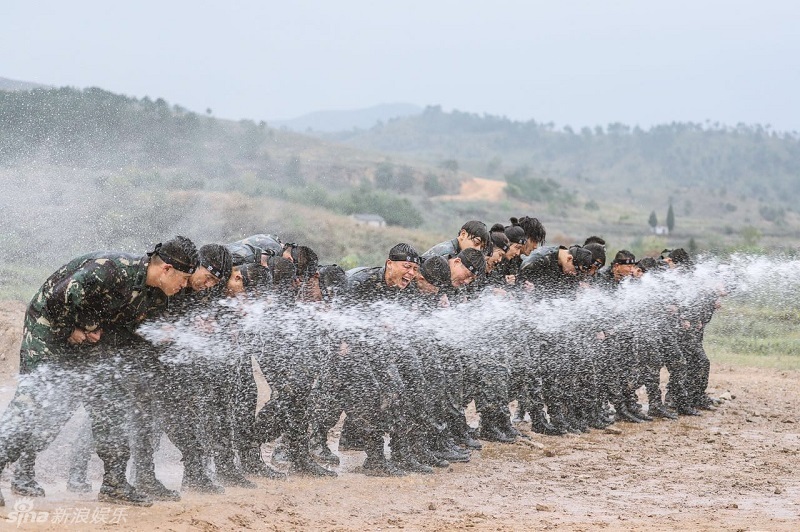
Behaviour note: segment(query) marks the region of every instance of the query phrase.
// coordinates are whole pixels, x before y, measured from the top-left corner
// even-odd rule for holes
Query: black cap
[[[587,271],[592,267],[594,262],[592,253],[587,248],[576,245],[569,248],[569,253],[572,255],[575,268],[581,271]]]
[[[426,281],[441,289],[447,288],[451,283],[451,275],[448,260],[442,256],[431,256],[424,261],[420,268],[420,273]]]
[[[196,247],[189,238],[181,236],[178,236],[164,243],[157,244],[152,252],[147,253],[147,257],[158,256],[165,263],[170,265],[177,270],[189,274],[193,274],[199,265],[198,254]]]
[[[669,267],[663,260],[650,257],[645,257],[638,262],[637,265],[639,269],[645,272],[662,268]]]
[[[486,263],[484,255],[479,251],[475,249],[464,249],[455,256],[461,260],[461,262],[470,272],[479,277],[485,274]]]
[[[400,243],[390,249],[388,260],[410,262],[418,264],[421,264],[421,259],[418,253],[411,245],[404,243]]]
[[[661,256],[662,259],[670,258],[675,264],[679,265],[683,264],[691,267],[692,261],[688,253],[682,248],[676,248],[678,249],[670,250],[666,249],[662,251]]]
[[[583,245],[584,249],[586,249],[591,252],[593,261],[593,265],[599,268],[605,265],[606,261],[606,251],[605,246],[599,243],[593,242]]]
[[[347,284],[345,271],[340,266],[333,264],[331,265],[324,265],[319,267],[319,281],[320,289],[325,299],[335,296],[346,290]]]
[[[631,252],[626,250],[620,250],[615,256],[614,260],[612,262],[613,265],[635,265],[636,263],[635,255]]]
[[[229,250],[224,246],[217,244],[209,244],[201,247],[198,252],[199,258],[199,265],[205,268],[215,277],[221,282],[226,282],[231,275],[232,269],[232,256]]]
[[[522,227],[515,225],[504,228],[505,235],[512,244],[514,243],[524,245],[526,244],[527,240],[524,229]]]
[[[490,236],[485,255],[490,256],[493,252],[493,248],[500,248],[506,253],[510,247],[511,242],[509,240],[504,231],[491,231]]]

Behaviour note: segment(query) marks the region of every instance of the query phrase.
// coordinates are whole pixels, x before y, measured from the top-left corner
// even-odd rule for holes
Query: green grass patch
[[[715,316],[708,328],[705,339],[708,355],[716,362],[729,363],[738,365],[784,369],[800,369],[800,311],[794,308],[767,306],[729,301],[723,307]]]

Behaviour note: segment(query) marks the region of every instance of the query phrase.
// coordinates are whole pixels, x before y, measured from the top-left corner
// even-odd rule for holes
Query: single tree
[[[649,218],[648,222],[651,227],[655,229],[655,228],[658,224],[657,217],[655,211],[652,211],[649,217]]]
[[[675,222],[673,209],[672,204],[670,204],[667,215],[667,219],[666,221],[669,232],[672,233],[673,231]]]

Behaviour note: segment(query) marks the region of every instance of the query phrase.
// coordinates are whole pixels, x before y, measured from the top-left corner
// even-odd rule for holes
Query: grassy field
[[[745,366],[798,370],[800,366],[800,311],[796,308],[773,308],[739,302],[726,302],[723,307],[714,317],[708,328],[705,338],[706,351],[714,362]]]

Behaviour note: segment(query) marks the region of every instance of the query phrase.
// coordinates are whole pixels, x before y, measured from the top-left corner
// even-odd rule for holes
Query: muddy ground
[[[797,372],[712,365],[711,393],[732,395],[718,410],[696,417],[638,425],[617,423],[613,432],[594,431],[590,434],[550,437],[532,434],[530,441],[510,445],[488,443],[466,464],[457,464],[433,474],[388,479],[367,477],[358,472],[364,453],[344,451],[338,479],[315,479],[292,476],[286,481],[257,480],[258,489],[229,489],[220,497],[185,494],[182,501],[120,511],[120,507],[98,504],[94,494],[74,495],[64,489],[67,455],[79,419],[73,419],[52,447],[40,456],[36,467],[48,497],[24,502],[10,493],[8,469],[0,480],[7,507],[0,509],[0,530],[18,528],[6,518],[16,510],[30,510],[22,516],[41,524],[21,523],[22,530],[293,530],[482,529],[505,530],[545,529],[574,530],[799,530],[800,522],[800,380]],[[6,405],[14,391],[14,365],[22,306],[5,307],[0,313],[0,345],[6,358],[0,361],[0,409]],[[181,471],[175,449],[165,439],[158,456],[159,475],[169,487],[179,488]],[[95,457],[91,472],[93,486],[99,487],[101,466]],[[333,430],[329,444],[335,449],[338,433]],[[64,524],[64,519],[84,521]],[[528,424],[519,425],[527,433]]]

